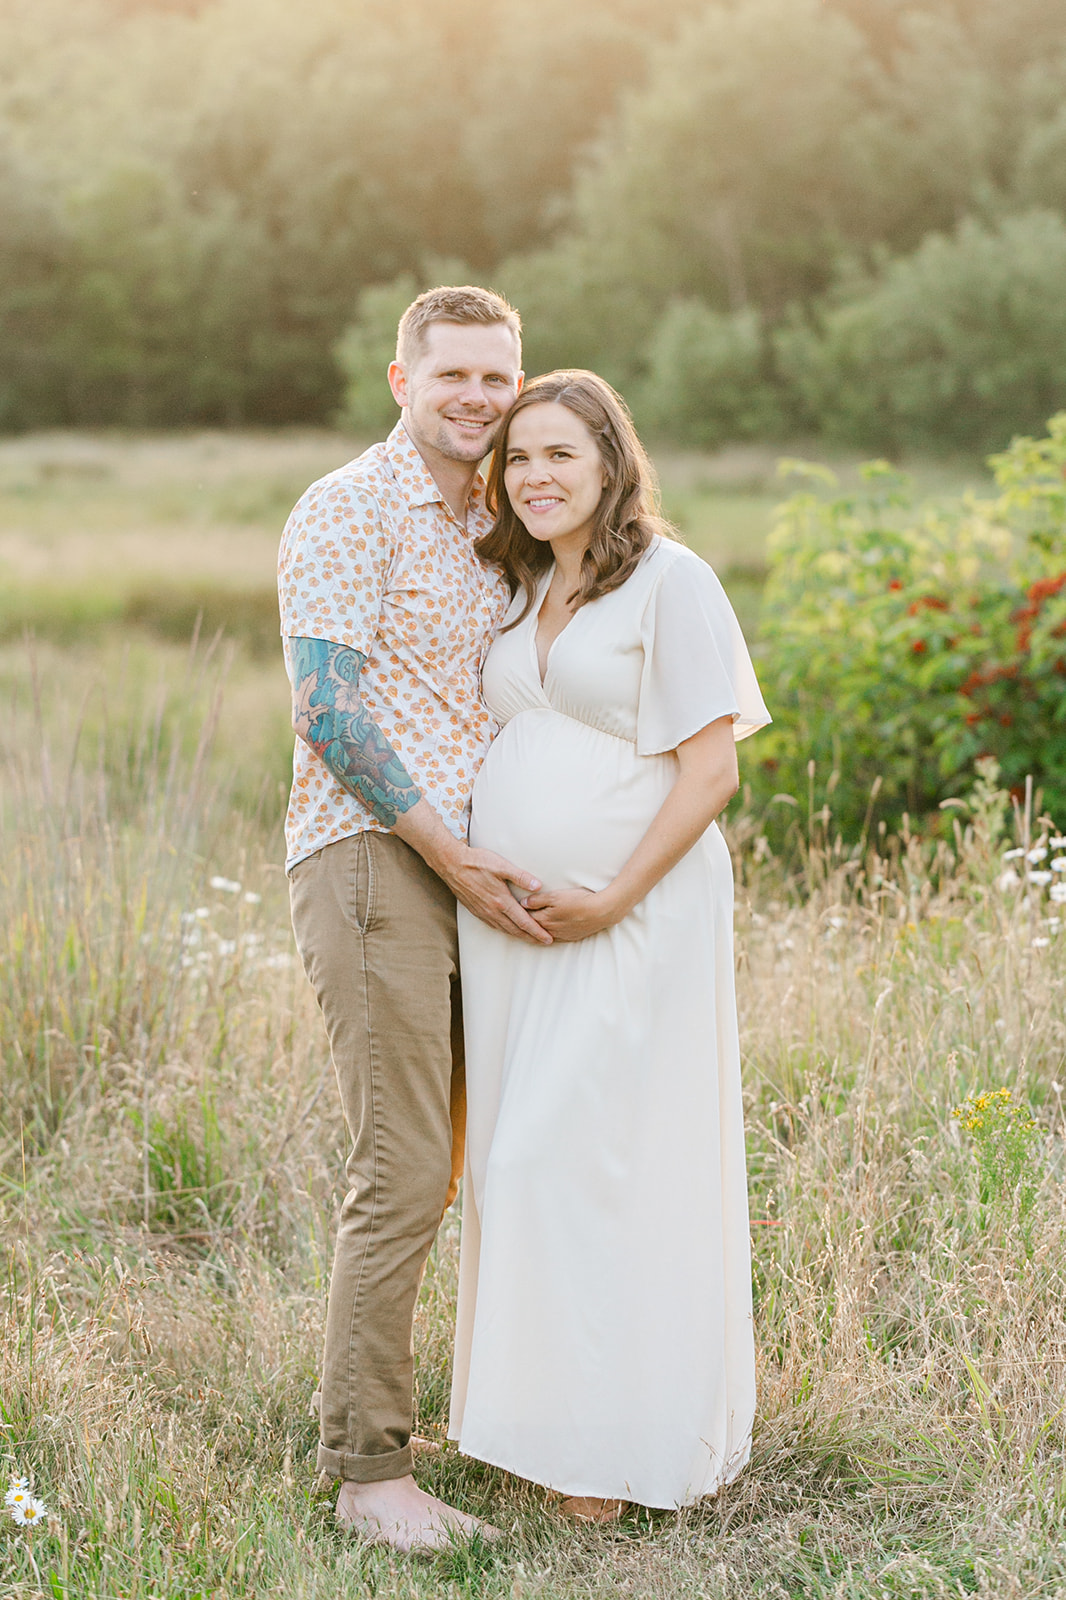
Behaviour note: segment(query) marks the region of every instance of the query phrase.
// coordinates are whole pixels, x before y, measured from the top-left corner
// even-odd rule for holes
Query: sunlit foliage
[[[478,15],[420,0],[78,0],[8,0],[0,21],[0,427],[107,421],[136,425],[325,419],[340,405],[354,350],[379,351],[383,335],[373,319],[395,295],[360,300],[367,288],[432,281],[442,267],[510,291],[527,317],[529,366],[592,364],[624,387],[654,429],[693,441],[821,421],[772,355],[775,328],[821,308],[825,296],[971,220],[986,230],[1021,212],[1063,213],[1066,197],[1066,0],[690,0],[503,0]],[[662,366],[687,316],[699,330],[698,392],[723,379],[735,395],[744,361],[769,393],[713,403],[709,419],[663,401]],[[1003,432],[999,417],[976,424],[972,443]],[[353,318],[344,376],[333,353]],[[1066,398],[1056,393],[1038,400],[1043,414]]]

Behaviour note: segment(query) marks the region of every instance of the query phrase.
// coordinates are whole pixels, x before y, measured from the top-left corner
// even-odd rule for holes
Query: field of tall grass
[[[223,624],[229,637],[263,659],[276,658],[277,613],[274,574],[279,531],[292,504],[312,480],[358,453],[367,441],[310,429],[258,434],[209,431],[158,435],[56,432],[0,440],[0,640],[20,637],[27,624],[46,637],[67,642],[91,640],[101,628],[116,625],[185,644],[198,615],[208,635]],[[710,455],[670,450],[657,453],[666,510],[689,542],[724,577],[748,631],[754,630],[772,510],[785,494],[774,447],[750,444],[730,447]],[[919,492],[934,495],[990,485],[989,474],[977,459],[908,461]],[[831,459],[844,487],[856,486],[858,455],[838,453]],[[790,444],[789,455],[803,454],[803,445]]]
[[[219,637],[200,611],[185,634],[125,615],[0,643],[0,1241],[0,1458],[10,1477],[28,1477],[50,1516],[34,1530],[0,1520],[0,1595],[177,1600],[251,1596],[707,1597],[1066,1596],[1066,1125],[1066,819],[1042,817],[1039,795],[1015,804],[986,766],[933,834],[910,827],[842,844],[833,831],[831,773],[813,771],[808,791],[776,802],[795,817],[787,858],[770,851],[761,819],[738,803],[727,825],[737,869],[738,977],[747,1101],[760,1396],[752,1465],[714,1501],[678,1516],[635,1512],[610,1531],[564,1525],[547,1494],[444,1449],[418,1470],[423,1483],[504,1528],[505,1542],[428,1560],[394,1558],[336,1533],[330,1492],[315,1479],[312,1415],[333,1223],[343,1178],[344,1134],[320,1020],[292,951],[280,838],[286,715],[283,674],[252,636]],[[107,555],[124,529],[127,571],[166,557],[176,578],[217,591],[233,554],[203,506],[237,491],[225,465],[158,521],[149,499],[161,481],[112,444],[117,479],[102,479],[116,512],[104,518],[90,477],[34,489],[33,528],[73,528],[64,560],[76,576],[74,533]],[[419,1430],[444,1434],[459,1219],[448,1217],[428,1267],[417,1324]]]

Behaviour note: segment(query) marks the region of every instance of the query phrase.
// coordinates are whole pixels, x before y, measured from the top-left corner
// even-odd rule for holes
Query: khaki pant
[[[348,1192],[341,1209],[329,1295],[321,1392],[319,1470],[342,1479],[370,1482],[402,1476],[411,1470],[410,1437],[413,1419],[413,1315],[424,1264],[444,1211],[455,1195],[462,1164],[465,1109],[455,901],[447,887],[403,841],[391,834],[367,832],[331,844],[293,868],[290,879],[293,924],[300,955],[323,1014],[352,1145],[347,1165]]]

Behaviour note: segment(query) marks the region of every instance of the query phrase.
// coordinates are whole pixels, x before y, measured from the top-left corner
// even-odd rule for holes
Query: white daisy
[[[39,1499],[29,1498],[25,1504],[17,1505],[13,1508],[14,1519],[19,1526],[31,1527],[46,1522],[48,1514],[46,1505]]]

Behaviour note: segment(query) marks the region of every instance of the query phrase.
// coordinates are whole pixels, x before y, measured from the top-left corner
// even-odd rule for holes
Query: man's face
[[[416,360],[407,369],[394,362],[388,372],[394,398],[405,408],[407,431],[423,456],[432,467],[434,457],[470,464],[479,462],[491,450],[502,418],[519,392],[522,377],[519,352],[514,335],[505,324],[462,324],[435,322],[426,329],[423,346]]]

